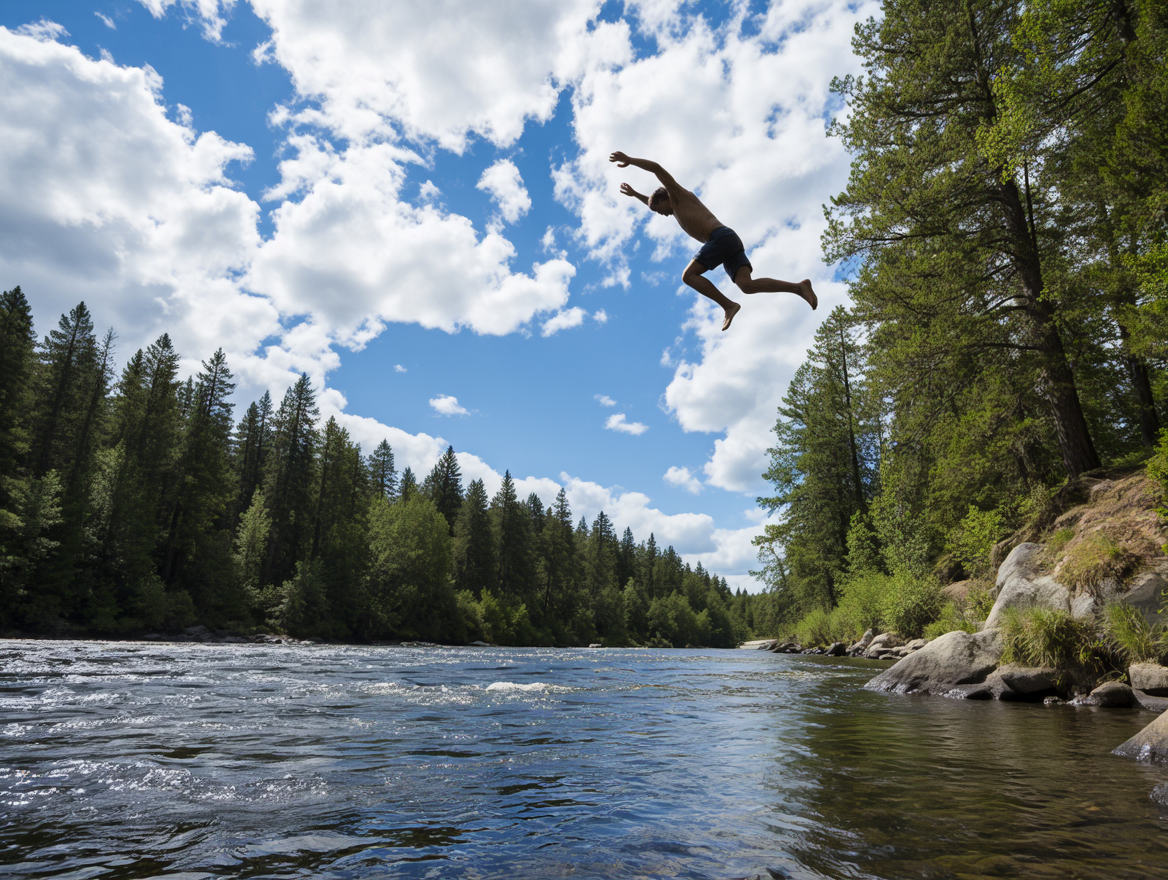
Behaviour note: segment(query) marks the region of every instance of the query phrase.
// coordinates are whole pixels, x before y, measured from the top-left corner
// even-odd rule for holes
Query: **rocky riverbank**
[[[1142,473],[1117,479],[1083,478],[1063,493],[1063,510],[1055,510],[1047,522],[1002,542],[994,550],[999,563],[993,588],[994,604],[978,632],[951,631],[928,642],[919,639],[905,643],[892,633],[868,634],[852,646],[841,643],[812,649],[782,641],[751,643],[755,647],[782,653],[815,653],[833,656],[856,656],[895,661],[868,682],[866,689],[897,694],[931,694],[955,699],[1039,702],[1048,705],[1133,710],[1133,736],[1113,750],[1115,754],[1148,763],[1168,764],[1168,667],[1152,658],[1109,669],[1083,658],[1057,665],[1030,666],[1007,661],[1010,623],[1035,610],[1053,613],[1066,620],[1083,622],[1085,631],[1107,613],[1122,612],[1150,633],[1162,633],[1168,613],[1162,614],[1168,594],[1168,561],[1164,554],[1166,534],[1156,509],[1158,496]],[[1168,807],[1168,785],[1158,785],[1152,797]],[[1088,654],[1093,646],[1085,643],[1079,650]]]

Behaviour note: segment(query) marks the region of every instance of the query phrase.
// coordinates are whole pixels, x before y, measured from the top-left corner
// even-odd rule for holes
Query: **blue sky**
[[[848,45],[854,22],[877,12],[875,4],[817,0],[721,3],[541,1],[334,4],[304,0],[3,0],[0,23],[0,284],[27,292],[42,336],[63,312],[84,298],[100,326],[117,330],[121,359],[166,330],[192,370],[220,346],[236,372],[240,405],[270,390],[277,401],[301,370],[314,378],[324,416],[335,415],[365,450],[388,438],[399,464],[424,475],[449,443],[459,455],[465,481],[481,477],[493,493],[504,470],[548,501],[564,486],[578,518],[605,510],[619,527],[668,545],[753,592],[754,537],[766,521],[756,504],[777,406],[821,319],[846,293],[819,250],[823,206],[846,183],[847,155],[824,131],[836,107],[827,84],[857,67]],[[743,296],[718,269],[709,277],[744,307],[729,332],[720,333],[721,311],[681,284],[680,273],[699,245],[617,190],[623,180],[646,193],[656,185],[650,174],[606,162],[614,149],[658,160],[743,237],[757,275],[813,280],[821,302],[816,313],[791,294]]]

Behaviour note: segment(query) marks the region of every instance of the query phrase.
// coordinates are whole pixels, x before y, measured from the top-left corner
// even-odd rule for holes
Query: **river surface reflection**
[[[472,649],[0,641],[0,875],[21,877],[606,878],[1109,878],[1168,877],[1168,820],[1147,795],[1168,772],[1109,755],[1109,751],[1155,717],[1147,713],[894,697],[863,691],[873,665],[740,651]]]

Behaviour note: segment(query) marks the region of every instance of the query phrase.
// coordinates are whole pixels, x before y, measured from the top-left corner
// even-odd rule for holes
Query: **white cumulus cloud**
[[[628,422],[625,413],[615,413],[608,418],[605,423],[605,428],[609,430],[626,433],[637,436],[648,430],[648,426],[639,422]]]
[[[572,307],[561,311],[544,322],[541,332],[542,336],[547,337],[553,335],[561,330],[577,327],[582,324],[587,314],[585,310],[579,307]]]
[[[527,190],[524,185],[519,169],[510,159],[500,159],[484,171],[476,187],[489,194],[498,206],[501,214],[507,222],[514,223],[530,210],[532,202]]]
[[[448,395],[440,395],[429,400],[429,405],[437,412],[442,415],[448,416],[461,415],[466,415],[470,412],[459,404],[456,397]]]
[[[701,481],[696,478],[687,467],[683,467],[671,466],[665,474],[663,478],[668,484],[678,487],[683,488],[692,493],[697,494],[701,492],[703,487]]]

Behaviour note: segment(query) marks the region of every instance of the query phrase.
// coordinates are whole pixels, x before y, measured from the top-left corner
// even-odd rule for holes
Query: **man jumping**
[[[610,160],[622,168],[632,165],[655,174],[662,185],[649,196],[637,192],[627,183],[622,183],[620,190],[623,194],[640,200],[656,213],[675,217],[683,231],[704,244],[683,272],[683,282],[720,305],[725,314],[722,330],[728,329],[741,306],[724,296],[704,274],[722,264],[733,283],[746,294],[769,292],[791,292],[803,298],[813,309],[817,309],[817,299],[809,279],[794,283],[768,278],[753,279],[751,266],[738,235],[719,221],[693,193],[680,186],[669,173],[654,161],[630,157],[619,151],[610,154]]]

